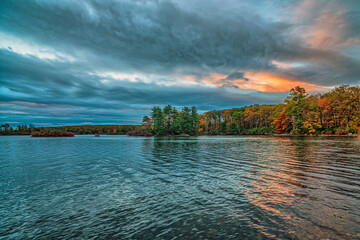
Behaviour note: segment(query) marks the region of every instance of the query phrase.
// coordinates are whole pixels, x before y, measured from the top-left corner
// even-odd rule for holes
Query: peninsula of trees
[[[153,107],[151,117],[144,116],[142,125],[128,134],[131,135],[156,135],[160,136],[167,135],[178,135],[182,134],[191,135],[215,135],[219,134],[234,135],[238,135],[249,134],[253,135],[262,134],[287,134],[304,135],[335,134],[339,135],[360,133],[360,87],[344,85],[336,88],[327,93],[323,94],[309,95],[304,88],[298,86],[290,90],[289,96],[285,99],[284,104],[272,105],[255,105],[223,110],[217,110],[211,111],[198,115],[195,107],[189,108],[185,107],[180,111],[169,105],[162,109],[159,107]]]

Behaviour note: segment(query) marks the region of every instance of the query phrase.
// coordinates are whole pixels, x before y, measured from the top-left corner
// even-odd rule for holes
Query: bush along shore
[[[127,134],[131,136],[171,136],[182,135],[186,136],[191,135],[261,135],[294,136],[318,135],[323,136],[336,135],[340,136],[351,135],[356,136],[360,131],[360,88],[357,86],[352,86],[342,85],[324,94],[309,95],[304,88],[298,86],[292,89],[283,104],[271,105],[255,105],[223,110],[217,110],[211,111],[198,115],[196,107],[189,108],[185,107],[180,111],[169,105],[163,108],[157,107],[152,107],[152,112],[150,117],[146,116],[143,117],[142,125],[137,127]]]

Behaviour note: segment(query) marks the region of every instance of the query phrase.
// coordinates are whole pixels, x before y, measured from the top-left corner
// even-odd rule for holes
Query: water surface
[[[360,137],[213,137],[151,138],[119,136],[76,136],[72,138],[32,138],[28,136],[2,136],[0,140],[0,239],[68,239],[72,238],[87,239],[288,239],[360,239]]]

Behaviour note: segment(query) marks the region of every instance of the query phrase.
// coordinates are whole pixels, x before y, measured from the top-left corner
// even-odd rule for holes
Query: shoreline
[[[337,134],[329,135],[324,134],[314,135],[302,135],[282,134],[247,134],[235,135],[223,134],[219,134],[213,135],[206,134],[202,135],[164,135],[158,136],[154,135],[150,136],[146,135],[127,135],[130,137],[185,137],[204,136],[259,136],[278,137],[359,137],[360,135],[360,134],[344,135],[335,135]]]
[[[259,136],[280,137],[359,137],[360,135],[360,134],[344,135],[339,135],[335,134],[329,135],[325,134],[313,135],[302,135],[282,134],[239,134],[235,135],[223,134],[218,134],[212,135],[208,134],[200,135],[162,135],[158,136],[154,135],[151,136],[147,135],[137,135],[117,134],[99,134],[105,136],[119,136],[140,137],[184,137],[205,136]],[[0,135],[1,136],[21,136],[40,137],[74,137],[72,136],[33,136],[30,134],[10,134],[8,135]],[[76,134],[73,136],[90,136],[95,134]]]

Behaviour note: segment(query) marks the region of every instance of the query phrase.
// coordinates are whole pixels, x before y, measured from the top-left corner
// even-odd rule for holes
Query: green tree
[[[199,133],[200,125],[200,120],[199,116],[197,112],[197,109],[194,105],[191,109],[191,117],[192,123],[191,134],[193,135],[197,135]]]
[[[167,134],[172,134],[172,119],[173,115],[172,114],[172,106],[170,105],[168,105],[163,108],[164,120],[164,133]]]
[[[151,115],[153,123],[153,131],[155,135],[164,135],[164,119],[163,112],[161,108],[157,106],[156,106],[152,108],[152,115]]]
[[[229,133],[232,134],[239,134],[238,129],[235,122],[234,122],[230,124],[229,129]]]
[[[227,132],[227,122],[225,121],[221,121],[219,125],[219,130],[221,134],[226,134]]]
[[[240,133],[241,131],[241,127],[244,117],[244,111],[237,111],[233,113],[232,118],[233,119],[237,129],[237,132]]]
[[[192,132],[193,121],[191,115],[191,111],[188,107],[184,107],[182,110],[181,115],[180,122],[181,120],[181,133],[189,134],[193,133]]]
[[[296,87],[290,90],[290,95],[286,98],[285,103],[287,104],[286,107],[286,111],[291,117],[292,122],[293,126],[293,129],[296,134],[305,133],[306,129],[303,127],[304,117],[304,111],[306,106],[306,102],[305,100],[307,97],[307,93],[305,89],[299,86]]]
[[[180,134],[181,132],[181,118],[180,113],[175,109],[177,108],[173,107],[172,110],[171,128],[171,134]]]

